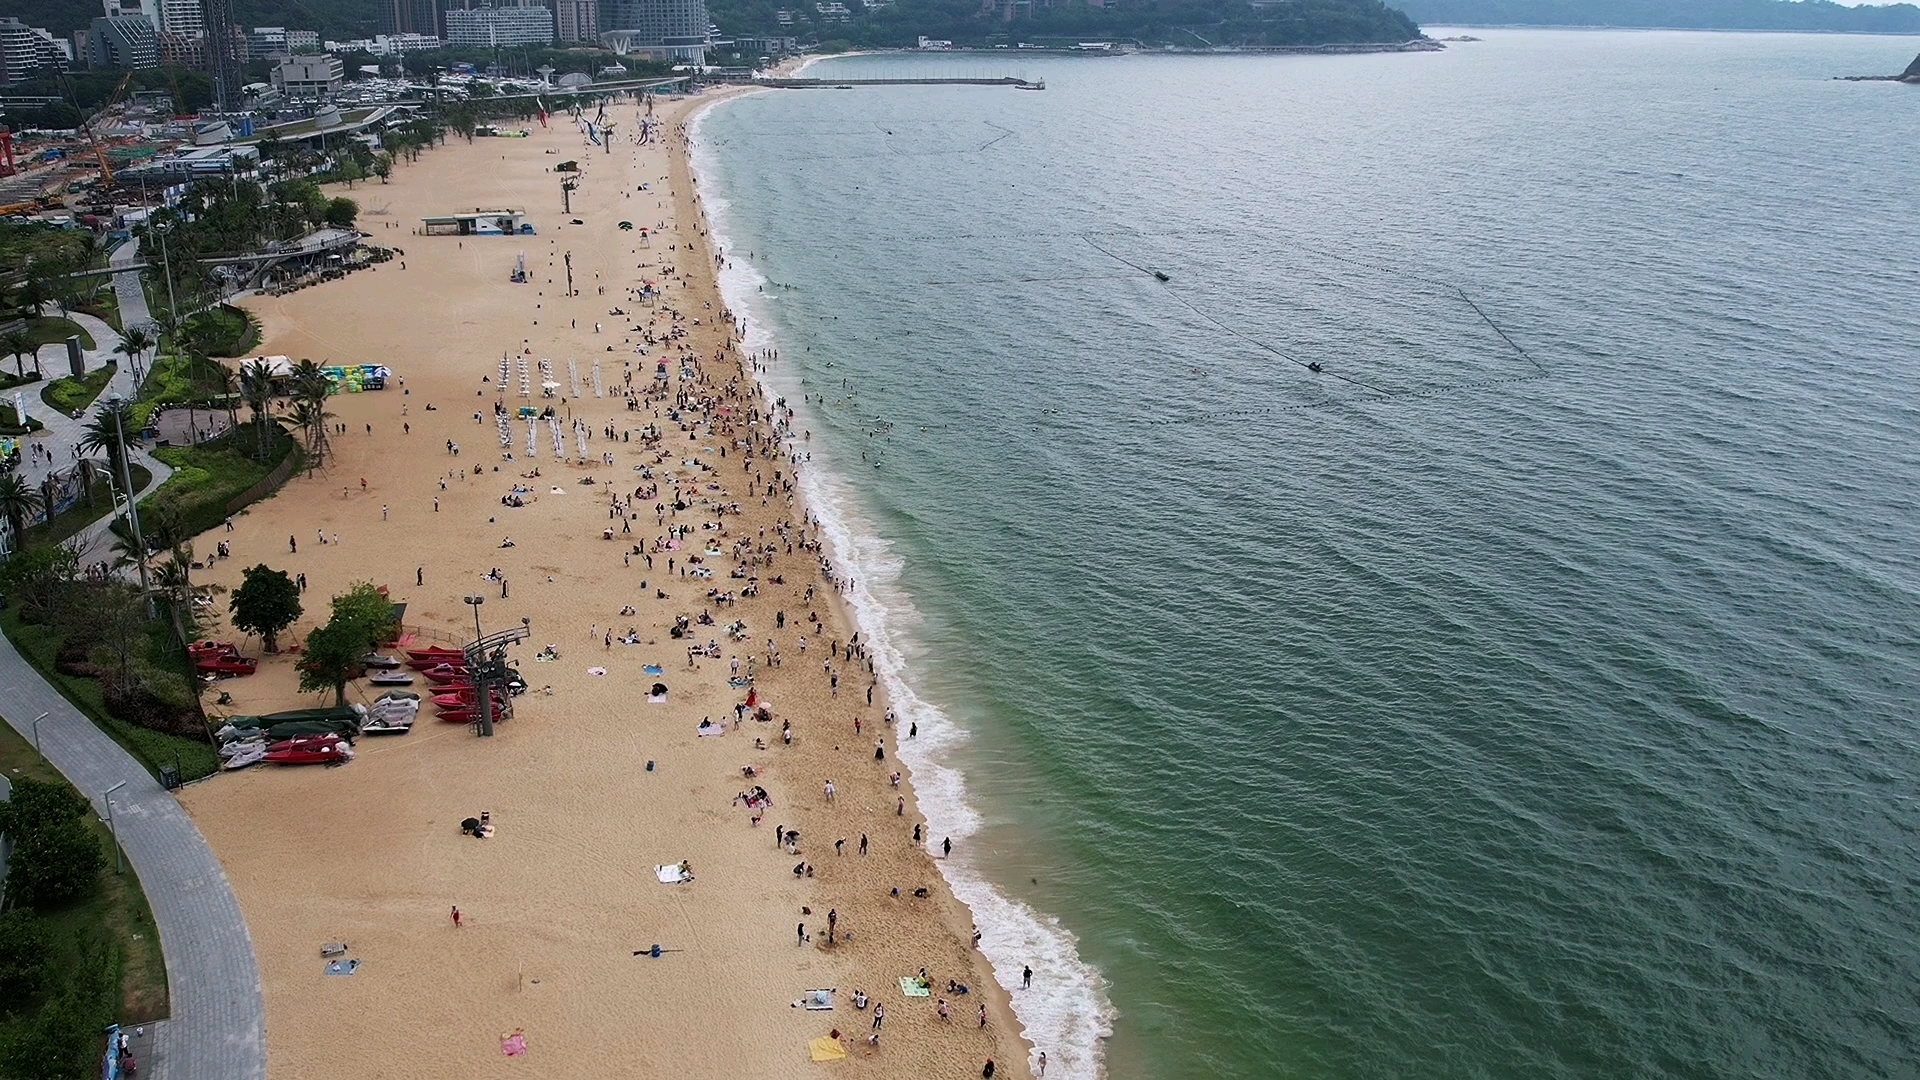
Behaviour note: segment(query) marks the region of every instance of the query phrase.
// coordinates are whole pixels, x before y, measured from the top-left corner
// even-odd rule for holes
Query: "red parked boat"
[[[450,723],[470,723],[479,718],[477,712],[470,708],[457,708],[455,709],[443,709],[438,714],[440,720]]]
[[[422,673],[429,683],[442,687],[460,685],[471,685],[473,675],[464,668],[454,668],[444,665],[434,668],[426,669]]]
[[[426,649],[408,650],[407,654],[410,659],[417,661],[427,661],[440,662],[450,659],[463,661],[465,656],[464,650],[455,648],[431,647]]]
[[[269,763],[288,765],[317,764],[340,764],[352,759],[354,752],[352,747],[342,736],[334,734],[303,736],[272,744],[268,749],[263,760]]]
[[[257,666],[257,660],[236,655],[216,655],[195,659],[195,668],[197,673],[211,675],[217,678],[243,677],[255,673]]]

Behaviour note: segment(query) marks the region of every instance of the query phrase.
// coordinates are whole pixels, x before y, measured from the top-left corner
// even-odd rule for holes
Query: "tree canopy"
[[[243,570],[243,582],[230,596],[231,621],[234,627],[246,633],[261,635],[267,652],[277,652],[277,636],[295,622],[303,613],[298,586],[284,570],[273,569],[262,563]]]
[[[1418,27],[1406,15],[1375,0],[1293,0],[1253,3],[1244,0],[1140,0],[1094,7],[1081,0],[1060,0],[1017,8],[1011,21],[1002,21],[1003,6],[972,0],[899,0],[879,8],[847,3],[848,15],[817,13],[812,5],[793,5],[773,0],[709,0],[709,14],[726,35],[780,35],[874,47],[909,47],[922,35],[967,45],[1024,43],[1061,44],[1092,40],[1185,45],[1298,45],[1400,42],[1420,37]],[[785,10],[797,21],[782,27],[776,13]]]

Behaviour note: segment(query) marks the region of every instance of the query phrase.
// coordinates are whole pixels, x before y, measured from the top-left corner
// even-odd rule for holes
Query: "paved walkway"
[[[143,1075],[151,1080],[262,1080],[267,1074],[262,987],[250,936],[225,873],[194,823],[174,798],[130,755],[61,696],[0,635],[0,695],[7,723],[31,740],[34,717],[45,711],[39,735],[44,756],[105,814],[102,792],[123,780],[127,784],[112,796],[120,845],[142,885],[156,920],[168,976],[172,1019],[153,1028],[154,1049],[143,1057]],[[38,402],[34,413],[48,428],[34,437],[53,449],[55,467],[68,467],[86,421],[63,416]],[[88,371],[112,360],[121,336],[101,320],[78,312],[69,314],[95,337],[96,348],[85,355]],[[103,558],[111,516],[80,533],[84,558]],[[134,279],[132,304],[122,282],[133,274],[116,275],[123,316],[133,312],[132,326],[146,319],[146,306]],[[167,466],[134,448],[130,456],[152,471],[154,480],[142,494],[151,494],[172,472]],[[125,363],[99,401],[113,393],[132,398],[132,373]],[[137,246],[123,245],[112,261],[122,263],[137,253]],[[36,482],[47,470],[41,465],[27,472]]]
[[[21,475],[37,486],[50,470],[70,468],[76,460],[75,449],[83,440],[86,426],[114,394],[130,400],[136,396],[131,365],[124,356],[113,351],[124,340],[109,324],[94,316],[79,312],[66,312],[66,316],[82,326],[93,337],[96,347],[83,353],[84,368],[90,372],[116,360],[120,365],[113,379],[79,419],[62,414],[38,399],[39,384],[31,384],[21,389],[22,396],[32,395],[28,405],[29,413],[45,425],[45,430],[26,437],[26,441],[45,445],[53,454],[51,461],[23,455]],[[112,540],[108,531],[114,519],[111,514],[80,533],[79,553],[83,563],[106,558]],[[129,461],[147,468],[154,478],[142,494],[150,493],[172,475],[172,469],[130,442]],[[140,297],[137,273],[117,275],[115,282],[125,313],[128,300],[120,279],[133,278],[133,296]],[[145,298],[137,299],[139,320],[146,320]],[[119,257],[132,243],[114,251],[113,261],[123,261]],[[66,374],[64,355],[60,370],[53,375]]]
[[[6,702],[5,720],[24,737],[32,739],[32,719],[43,712],[49,714],[39,727],[44,756],[104,815],[103,792],[123,780],[127,784],[113,795],[113,812],[122,849],[145,890],[159,933],[168,976],[172,1019],[160,1028],[151,1060],[141,1059],[146,1080],[263,1080],[267,1074],[262,987],[250,935],[225,873],[186,811],[131,756],[62,697],[0,635],[0,699]]]
[[[138,271],[126,270],[114,274],[113,283],[123,327],[134,328],[152,322]],[[125,267],[137,261],[141,251],[140,241],[137,235],[115,249],[109,256],[109,267]]]

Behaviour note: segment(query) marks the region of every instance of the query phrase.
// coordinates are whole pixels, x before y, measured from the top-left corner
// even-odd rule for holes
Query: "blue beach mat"
[[[902,993],[908,997],[931,997],[930,987],[923,985],[916,977],[899,977],[899,983]]]
[[[352,960],[338,961],[329,962],[326,966],[326,974],[330,976],[352,976],[360,965],[361,961],[357,959]]]

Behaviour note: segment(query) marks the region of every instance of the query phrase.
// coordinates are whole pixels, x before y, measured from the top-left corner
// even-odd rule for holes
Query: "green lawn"
[[[95,483],[94,503],[90,506],[83,500],[48,522],[30,526],[27,534],[30,545],[62,542],[112,512],[111,485],[103,478]],[[136,493],[145,490],[152,479],[151,473],[142,466],[129,462],[129,470]]]
[[[188,533],[196,535],[220,525],[227,517],[226,503],[263,480],[286,454],[297,452],[291,437],[278,431],[264,463],[253,456],[257,435],[251,425],[242,425],[223,437],[191,447],[165,447],[154,450],[155,457],[177,470],[148,500],[146,505],[168,508],[178,513]]]
[[[212,408],[225,408],[226,396],[222,393],[219,377],[224,368],[215,360],[165,352],[157,354],[150,367],[134,407],[135,427],[145,428],[153,413],[171,405],[196,404]]]
[[[26,332],[36,343],[44,346],[63,343],[71,335],[80,335],[82,347],[90,350],[96,347],[91,334],[71,319],[54,316],[27,318]],[[42,365],[49,363],[48,358],[43,356]],[[63,356],[57,363],[64,365],[65,361]]]
[[[117,361],[110,361],[106,366],[89,372],[77,379],[69,376],[53,380],[45,384],[41,391],[41,398],[48,405],[70,416],[81,412],[95,400],[117,373]]]
[[[246,355],[259,341],[258,330],[252,319],[239,309],[225,305],[218,305],[189,317],[184,333],[190,341],[203,334],[203,347],[208,355],[232,358]]]
[[[143,1024],[168,1015],[168,990],[164,960],[153,918],[137,876],[130,869],[123,875],[114,875],[110,858],[101,889],[94,897],[45,914],[45,926],[57,959],[55,969],[76,970],[83,956],[105,949],[112,955],[117,972],[118,994],[106,1011],[124,1023]],[[22,777],[65,784],[65,779],[10,726],[0,725],[0,767],[10,779]],[[111,836],[104,824],[90,821],[106,850],[111,851]]]
[[[17,606],[0,613],[0,627],[20,652],[62,694],[147,768],[157,778],[162,766],[177,766],[184,783],[216,773],[219,763],[213,748],[207,742],[158,732],[119,720],[107,713],[98,681],[58,673],[53,663],[61,644],[59,632],[51,627],[22,623]]]

